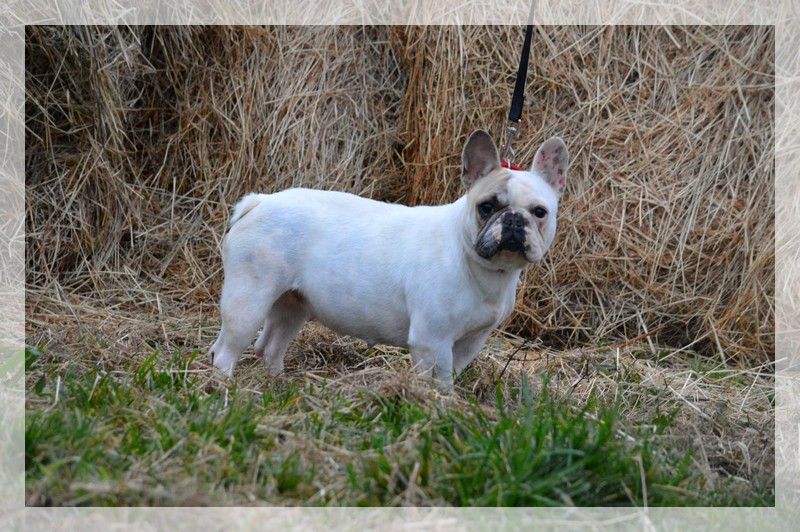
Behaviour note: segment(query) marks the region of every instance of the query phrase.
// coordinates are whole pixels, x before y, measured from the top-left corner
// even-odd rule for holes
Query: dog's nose
[[[512,229],[520,229],[524,227],[525,223],[524,217],[521,213],[515,212],[507,212],[503,218],[503,225]]]
[[[506,212],[502,218],[502,234],[500,247],[513,252],[518,251],[523,251],[525,246],[525,219],[521,213],[513,212]]]

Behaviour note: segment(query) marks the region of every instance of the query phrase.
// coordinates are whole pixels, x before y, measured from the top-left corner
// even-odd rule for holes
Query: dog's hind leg
[[[238,271],[239,275],[227,276],[223,284],[220,308],[222,320],[222,326],[219,336],[211,349],[212,364],[225,374],[231,376],[236,363],[244,350],[250,345],[260,326],[265,320],[269,309],[283,291],[274,286],[264,287],[262,279]]]
[[[256,344],[255,350],[257,355],[262,357],[270,375],[277,375],[283,372],[284,364],[284,356],[289,344],[294,337],[302,328],[308,318],[309,314],[302,297],[293,292],[286,292],[275,302],[269,312],[262,332]]]

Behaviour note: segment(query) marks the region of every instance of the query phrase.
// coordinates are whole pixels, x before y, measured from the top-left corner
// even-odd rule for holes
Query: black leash
[[[530,46],[532,38],[533,25],[528,25],[526,31],[518,70],[508,118],[509,122],[517,124],[521,119],[524,102],[524,92],[526,81],[530,52]]]
[[[514,151],[512,147],[512,142],[518,131],[518,125],[521,120],[522,112],[524,104],[524,91],[526,82],[533,28],[533,21],[535,6],[535,0],[532,1],[519,65],[506,128],[506,143],[503,149],[502,159],[508,167],[513,166]]]

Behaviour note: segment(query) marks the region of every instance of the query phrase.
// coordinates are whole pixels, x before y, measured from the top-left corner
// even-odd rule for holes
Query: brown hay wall
[[[243,193],[304,186],[348,191],[384,200],[415,204],[449,202],[459,196],[459,153],[465,138],[474,127],[490,128],[498,141],[510,98],[522,34],[517,27],[27,27],[26,32],[26,139],[28,312],[40,312],[45,300],[78,298],[109,308],[151,312],[153,292],[180,311],[213,314],[221,279],[218,246],[232,205]],[[529,269],[507,330],[557,346],[642,338],[646,332],[670,347],[688,345],[750,364],[773,358],[774,242],[774,99],[773,28],[772,27],[545,27],[535,34],[522,128],[516,144],[518,163],[529,162],[539,143],[554,133],[566,139],[573,159],[556,242],[545,263]]]

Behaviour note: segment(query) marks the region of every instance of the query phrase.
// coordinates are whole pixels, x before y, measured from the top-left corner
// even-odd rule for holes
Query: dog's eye
[[[477,207],[479,215],[483,218],[488,217],[494,211],[494,207],[493,203],[487,201],[480,204]]]
[[[533,208],[531,212],[535,217],[539,218],[543,218],[547,215],[547,211],[544,207],[540,206],[536,206],[538,207]]]

